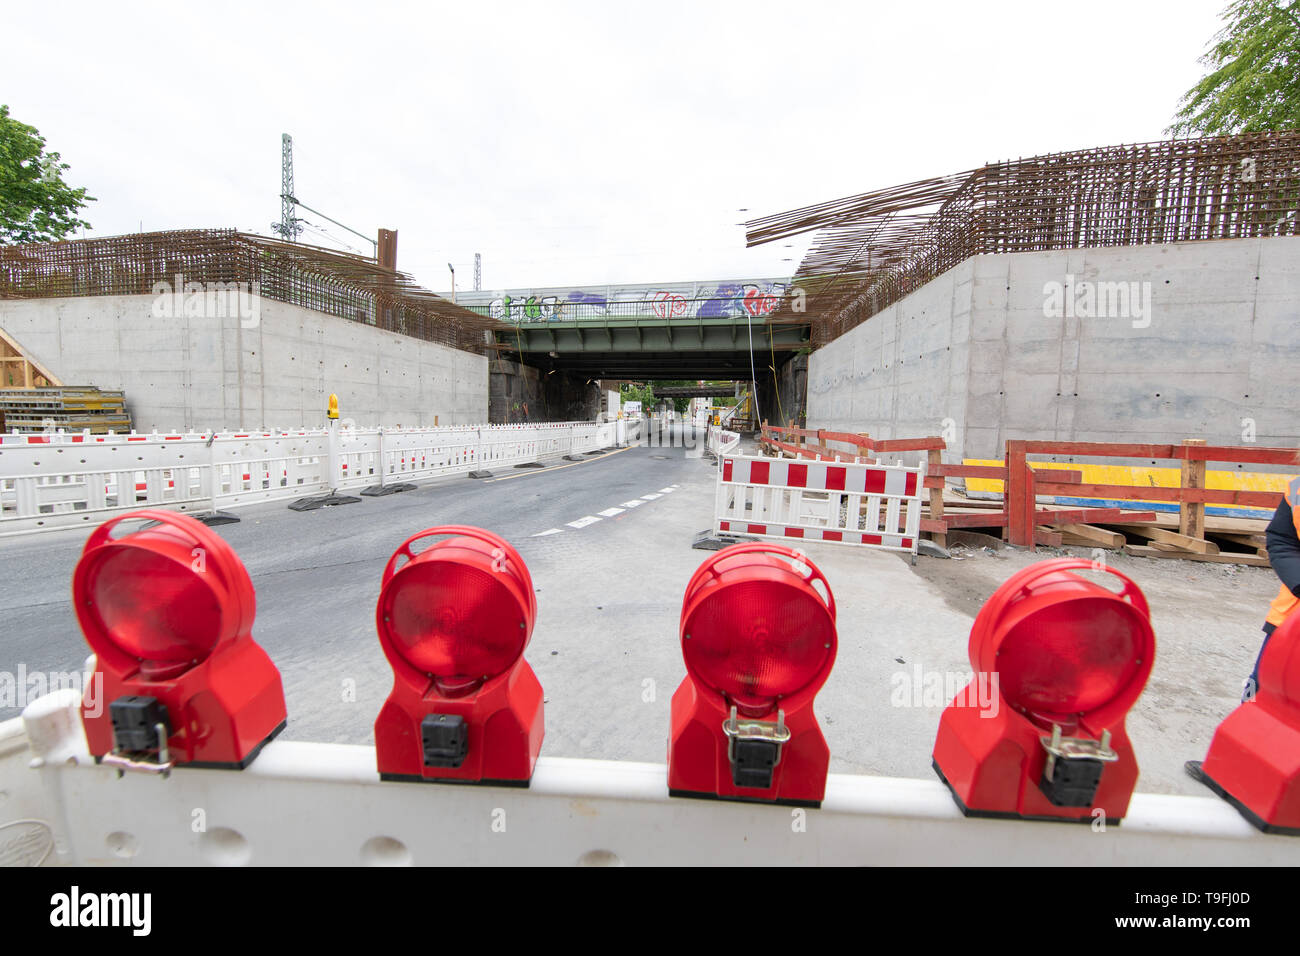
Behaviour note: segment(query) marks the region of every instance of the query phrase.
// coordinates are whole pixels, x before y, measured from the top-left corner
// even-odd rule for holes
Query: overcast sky
[[[84,214],[98,234],[224,226],[266,234],[280,215],[280,133],[294,137],[296,197],[368,236],[381,227],[399,229],[398,266],[435,291],[449,289],[448,261],[456,266],[458,288],[471,287],[474,252],[482,252],[484,289],[790,275],[809,240],[744,249],[744,219],[1021,155],[1163,138],[1180,96],[1204,73],[1197,60],[1218,28],[1225,0],[1080,0],[1076,2],[707,2],[386,3],[5,3],[0,8],[0,99],[16,118],[37,128],[71,167],[65,177],[98,198]],[[369,255],[370,245],[304,212],[303,217]],[[341,247],[310,232],[303,240]]]

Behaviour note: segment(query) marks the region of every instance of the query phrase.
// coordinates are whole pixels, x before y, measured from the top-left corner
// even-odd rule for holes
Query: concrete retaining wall
[[[422,426],[480,423],[488,420],[488,371],[485,357],[264,298],[255,327],[248,319],[187,316],[160,318],[154,314],[154,295],[0,300],[0,325],[37,359],[68,384],[124,389],[136,430],[282,428],[323,423],[329,393],[339,394],[342,416],[360,424]]]
[[[949,433],[949,458],[999,458],[1006,438],[1162,442],[1202,436],[1214,444],[1295,444],[1300,427],[1300,397],[1288,382],[1300,359],[1300,237],[1282,237],[974,257],[954,268],[812,354],[808,367],[808,427],[866,432],[883,439]],[[1103,283],[1129,283],[1127,301]]]

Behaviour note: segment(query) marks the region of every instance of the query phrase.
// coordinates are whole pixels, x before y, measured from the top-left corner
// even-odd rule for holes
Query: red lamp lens
[[[825,605],[808,591],[768,581],[734,583],[701,604],[684,624],[684,656],[690,670],[742,708],[770,707],[777,697],[787,696],[807,686],[825,666],[833,643],[833,626]]]
[[[1017,623],[1000,643],[997,664],[1000,689],[1007,701],[1038,714],[1086,714],[1110,702],[1127,686],[1140,669],[1139,650],[1140,623],[1134,610],[1113,600],[1102,598],[1084,598],[1049,605]]]
[[[177,664],[201,661],[211,653],[221,634],[222,611],[216,595],[200,573],[159,553],[136,547],[107,547],[91,572],[88,591],[93,613],[98,615],[104,631],[121,650],[148,663]]]
[[[491,677],[508,669],[524,650],[528,635],[517,600],[494,574],[462,563],[446,561],[414,563],[403,568],[390,585],[385,617],[389,635],[404,658],[421,671],[446,679]]]

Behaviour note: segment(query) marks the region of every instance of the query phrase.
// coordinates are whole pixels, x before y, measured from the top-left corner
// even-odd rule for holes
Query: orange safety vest
[[[1278,596],[1272,602],[1266,619],[1268,623],[1278,626],[1300,605],[1300,600],[1283,584],[1280,588]],[[1292,519],[1299,538],[1300,536],[1300,476],[1289,483],[1286,499],[1292,509]]]

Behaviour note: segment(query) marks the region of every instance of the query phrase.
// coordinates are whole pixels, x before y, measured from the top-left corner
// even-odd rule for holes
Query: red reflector
[[[997,662],[1002,692],[1009,701],[1037,714],[1070,714],[1089,713],[1111,701],[1134,678],[1140,668],[1137,641],[1142,626],[1134,610],[1108,596],[1070,600],[1043,608],[1014,625],[1001,640]]]
[[[700,604],[683,624],[691,638],[683,642],[686,665],[710,686],[743,707],[763,707],[806,686],[823,670],[832,654],[835,627],[823,601],[810,589],[796,588],[768,580],[738,582]]]
[[[527,637],[520,608],[498,578],[487,572],[462,564],[443,562],[410,566],[398,574],[386,612],[389,617],[389,632],[402,655],[419,670],[447,679],[488,677],[504,671],[522,654]]]
[[[106,636],[125,652],[145,662],[164,665],[203,661],[212,652],[221,634],[222,608],[204,578],[189,567],[161,554],[139,548],[109,545],[102,549],[87,578],[91,608]]]

